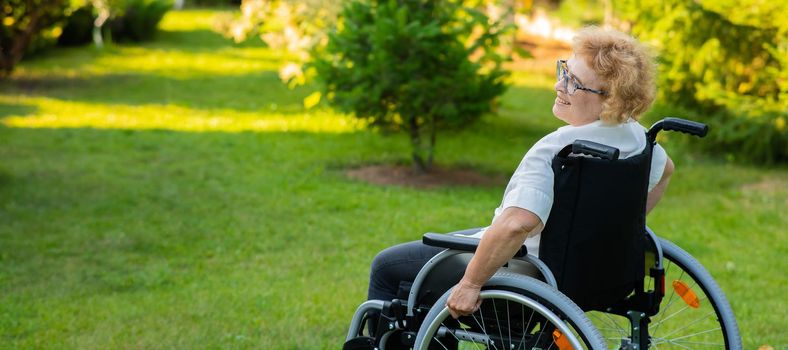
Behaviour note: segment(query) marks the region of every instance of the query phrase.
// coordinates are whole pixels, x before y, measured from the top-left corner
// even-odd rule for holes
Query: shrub
[[[164,0],[131,0],[127,2],[122,15],[110,21],[109,26],[114,40],[121,41],[129,41],[138,42],[152,39],[156,32],[159,23],[163,17],[172,7],[172,3]]]
[[[343,7],[337,29],[329,33],[329,40],[324,52],[315,53],[313,65],[324,88],[324,94],[333,105],[366,121],[370,126],[407,132],[411,139],[413,164],[422,171],[428,170],[432,162],[438,128],[466,126],[491,109],[492,101],[505,91],[504,78],[506,74],[500,64],[505,60],[495,50],[500,43],[499,35],[507,28],[499,21],[490,21],[483,13],[465,5],[461,1],[443,0],[351,0]]]
[[[229,6],[240,5],[242,0],[186,0],[185,3],[188,5],[199,6],[218,7]]]
[[[632,33],[657,47],[660,53],[660,88],[663,101],[699,111],[696,118],[709,124],[713,130],[706,144],[730,154],[738,154],[745,158],[766,163],[788,161],[788,139],[786,135],[786,122],[788,118],[788,25],[780,15],[788,12],[788,3],[746,0],[695,1],[691,0],[629,0],[621,3],[620,10],[624,18],[632,21]]]
[[[326,45],[328,29],[335,25],[339,13],[342,8],[342,2],[338,1],[306,0],[242,0],[240,17],[227,16],[217,21],[215,26],[217,30],[238,43],[257,37],[274,50],[283,50],[288,52],[288,59],[280,68],[280,78],[291,87],[307,83],[308,78],[302,69],[303,64],[311,60],[311,54]]]
[[[73,11],[65,20],[65,22],[62,28],[62,32],[57,41],[59,45],[68,46],[81,45],[89,43],[91,40],[95,17],[94,14],[94,7],[88,4]]]
[[[61,20],[67,5],[65,1],[59,0],[4,0],[0,7],[0,77],[4,77],[10,74],[15,66],[29,50],[31,45],[39,40],[42,33]]]

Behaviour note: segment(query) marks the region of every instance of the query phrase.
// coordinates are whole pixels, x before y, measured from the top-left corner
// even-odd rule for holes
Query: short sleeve
[[[546,223],[551,209],[553,200],[552,196],[537,188],[521,186],[514,188],[505,195],[501,208],[505,209],[509,207],[518,207],[529,211],[538,216],[543,224]]]
[[[553,190],[554,174],[551,166],[553,157],[563,145],[557,133],[551,133],[536,143],[526,154],[510,180],[503,197],[501,205],[496,212],[496,216],[509,207],[516,207],[527,210],[538,216],[542,223],[546,225],[553,201]]]
[[[653,149],[652,159],[648,190],[649,192],[658,184],[662,177],[667,161],[667,155],[665,151],[661,146],[657,144]]]

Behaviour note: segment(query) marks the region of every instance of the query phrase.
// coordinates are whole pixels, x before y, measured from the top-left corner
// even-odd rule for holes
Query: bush
[[[241,4],[241,0],[185,0],[186,5],[195,6],[219,7],[228,6],[236,6]]]
[[[32,45],[43,42],[42,33],[51,28],[63,18],[63,14],[67,6],[64,0],[5,0],[0,7],[0,55],[0,77],[4,77],[10,74],[15,66],[30,49]]]
[[[62,28],[62,32],[57,42],[59,45],[68,46],[82,45],[90,42],[92,38],[92,32],[95,18],[94,13],[94,9],[92,5],[85,5],[73,11],[66,19]]]
[[[788,25],[780,15],[788,12],[788,3],[747,0],[696,1],[692,0],[630,0],[622,2],[619,9],[625,19],[632,21],[633,34],[657,47],[660,53],[660,94],[663,101],[698,111],[698,115],[693,117],[709,124],[713,131],[707,145],[744,158],[767,163],[788,161],[788,139],[786,135],[786,122],[788,118]]]
[[[413,149],[412,156],[415,166],[423,172],[431,166],[437,130],[443,127],[457,127],[466,126],[491,109],[493,99],[505,91],[504,78],[506,74],[501,67],[503,59],[495,50],[500,43],[499,35],[507,28],[497,21],[492,23],[482,12],[463,5],[462,1],[442,0],[351,0],[342,10],[337,30],[329,33],[329,40],[324,52],[314,54],[315,60],[313,64],[324,87],[324,93],[335,106],[364,120],[371,126],[408,132]]]
[[[110,21],[109,26],[114,40],[119,41],[130,41],[137,42],[149,40],[153,38],[157,30],[158,25],[163,17],[172,7],[172,2],[161,0],[131,0],[127,2],[122,15]]]

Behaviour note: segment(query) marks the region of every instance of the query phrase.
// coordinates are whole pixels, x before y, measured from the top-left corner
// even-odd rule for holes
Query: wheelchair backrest
[[[642,283],[644,276],[644,243],[646,202],[653,144],[649,143],[641,154],[624,159],[610,160],[575,155],[561,152],[553,159],[554,182],[554,202],[546,225],[541,235],[539,256],[553,272],[560,290],[585,310],[604,309],[632,292],[637,283]]]

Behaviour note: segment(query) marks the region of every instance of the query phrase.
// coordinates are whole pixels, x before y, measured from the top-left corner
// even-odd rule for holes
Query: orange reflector
[[[560,330],[556,329],[557,330],[554,330],[552,334],[554,342],[557,346],[558,346],[559,350],[572,350],[573,348],[570,343],[568,339],[566,339]]]
[[[683,300],[687,305],[693,308],[697,308],[700,306],[700,302],[696,294],[683,282],[679,280],[674,280],[672,284],[673,287],[676,292]]]

